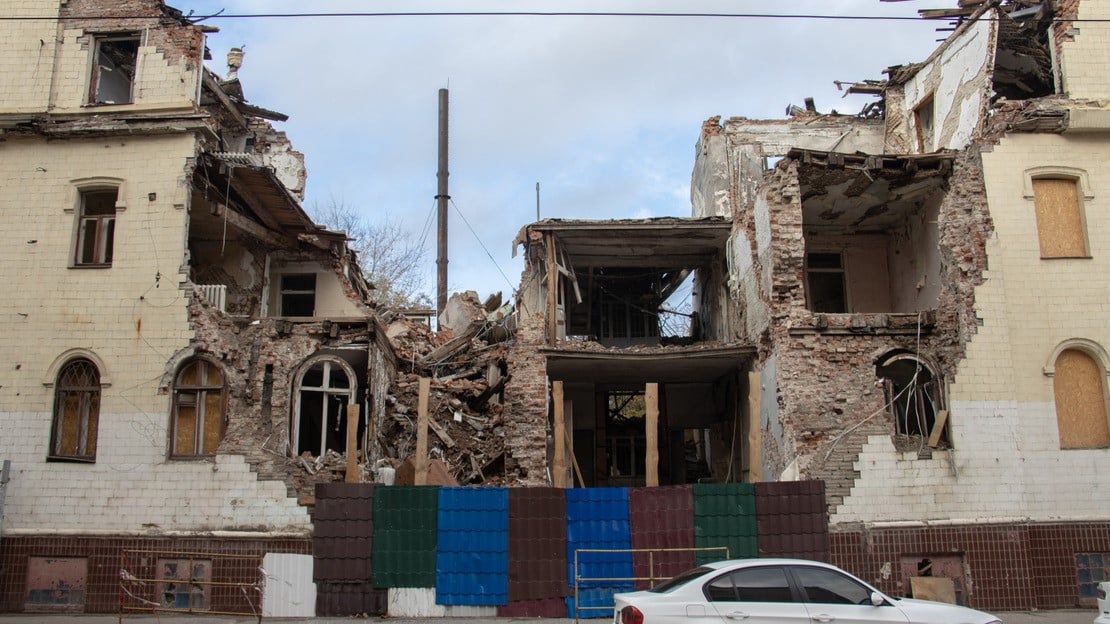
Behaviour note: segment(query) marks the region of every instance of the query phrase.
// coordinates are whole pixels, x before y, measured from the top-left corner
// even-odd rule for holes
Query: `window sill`
[[[95,464],[96,460],[95,456],[93,457],[65,456],[53,455],[48,455],[46,459],[50,462],[77,463],[88,464]]]
[[[74,269],[106,269],[112,267],[112,263],[102,264],[83,263],[81,264],[72,264],[67,268]]]

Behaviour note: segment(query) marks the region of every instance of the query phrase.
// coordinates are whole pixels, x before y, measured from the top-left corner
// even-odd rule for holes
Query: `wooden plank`
[[[553,486],[557,488],[566,488],[566,464],[565,457],[567,446],[566,446],[564,402],[564,387],[562,381],[552,381],[552,394],[554,421],[554,449],[552,469]]]
[[[928,440],[928,446],[935,449],[938,445],[949,414],[948,410],[940,410],[935,417],[934,424]]]
[[[645,390],[646,416],[645,421],[645,444],[646,448],[645,459],[645,486],[650,487],[657,487],[659,483],[659,452],[658,448],[659,396],[659,383],[647,383]]]
[[[357,436],[360,408],[359,404],[349,404],[347,407],[346,468],[345,483],[360,483],[360,473],[358,462],[357,444],[358,440]]]
[[[435,418],[428,418],[428,425],[441,441],[450,448],[454,448],[457,444],[446,431],[438,422]]]
[[[749,482],[755,483],[763,480],[762,469],[762,462],[761,397],[761,375],[759,371],[748,372],[748,432],[747,445]]]
[[[953,579],[944,577],[911,577],[910,580],[912,597],[916,599],[921,599],[952,604],[956,604],[955,585]]]
[[[555,258],[555,243],[553,234],[546,235],[546,242],[548,255],[547,270],[548,289],[547,308],[548,331],[547,342],[548,345],[555,345],[557,338],[557,321],[556,310],[558,275]]]
[[[564,429],[564,434],[567,446],[570,452],[569,453],[574,471],[577,477],[578,485],[583,488],[586,487],[581,470],[576,458],[573,447],[573,440],[571,439],[569,430]]]
[[[1087,244],[1085,228],[1079,202],[1077,181],[1070,179],[1033,179],[1032,184],[1037,224],[1042,258],[1079,257],[1087,257]]]
[[[414,480],[414,485],[423,485],[427,484],[428,440],[428,414],[430,385],[431,379],[422,376],[419,380],[417,435],[417,441],[414,462],[415,471]]]

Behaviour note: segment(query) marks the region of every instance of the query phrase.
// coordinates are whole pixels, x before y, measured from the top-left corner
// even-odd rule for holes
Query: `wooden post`
[[[360,410],[360,406],[356,403],[354,404],[348,404],[346,413],[347,421],[346,454],[346,470],[345,483],[358,483],[361,481],[358,463],[358,457],[357,434]]]
[[[556,264],[554,235],[549,233],[546,237],[547,257],[548,300],[547,305],[548,328],[547,345],[555,345],[557,338],[557,296],[558,270]]]
[[[566,459],[564,397],[564,387],[562,381],[552,381],[552,395],[554,418],[553,431],[554,443],[554,449],[552,467],[553,486],[557,488],[566,488]]]
[[[659,485],[659,473],[658,469],[659,457],[658,444],[659,400],[659,383],[647,383],[645,394],[646,413],[645,424],[645,445],[646,449],[645,462],[645,485],[649,487],[655,487]]]
[[[761,372],[748,372],[748,435],[746,447],[748,460],[748,481],[754,483],[763,481],[762,468],[761,393]]]
[[[414,480],[414,485],[426,485],[427,481],[428,447],[428,425],[429,417],[428,413],[430,386],[430,378],[422,377],[419,380],[418,411],[416,453],[414,460],[415,471]]]

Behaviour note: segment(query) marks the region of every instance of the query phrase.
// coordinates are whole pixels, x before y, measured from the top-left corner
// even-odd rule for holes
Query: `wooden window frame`
[[[99,35],[94,35],[90,46],[91,52],[91,59],[89,75],[89,88],[86,102],[86,106],[108,106],[133,104],[135,100],[135,87],[139,71],[139,49],[142,44],[142,36],[137,33],[124,32]],[[104,67],[101,63],[102,50],[107,45],[117,44],[122,42],[133,42],[135,48],[133,73],[127,77],[128,87],[128,95],[126,101],[101,101],[100,94],[101,79]]]
[[[96,186],[77,189],[77,214],[71,267],[76,268],[111,268],[115,253],[115,233],[120,209],[118,204],[120,190],[119,186]],[[96,195],[106,195],[110,193],[114,194],[111,211],[100,214],[89,214],[90,209],[89,202],[90,198]],[[86,234],[91,226],[93,247],[90,259],[86,260],[87,243],[88,239]]]
[[[319,281],[317,273],[310,273],[293,272],[291,273],[284,273],[279,276],[279,288],[278,303],[281,317],[304,318],[314,318],[315,312],[318,301],[318,291]],[[312,305],[313,309],[312,314],[306,315],[299,315],[289,314],[286,308],[286,295],[298,297],[312,295]],[[286,278],[301,278],[311,276],[313,279],[313,287],[310,289],[296,289],[287,287],[285,282]]]
[[[329,426],[335,424],[328,421],[327,400],[332,397],[345,397],[348,406],[357,404],[359,387],[359,380],[351,366],[340,358],[332,356],[319,356],[306,361],[297,372],[294,378],[292,409],[290,421],[290,454],[296,456],[307,451],[318,457],[326,453],[327,449],[326,433]],[[305,391],[318,396],[323,403],[321,413],[321,438],[319,447],[314,449],[300,448],[300,432],[301,428],[303,395]],[[304,383],[305,377],[318,365],[323,367],[321,386],[309,386]],[[331,383],[332,376],[337,370],[347,377],[348,388],[335,387]],[[346,413],[337,414],[337,418],[346,418]],[[365,417],[360,411],[360,423]]]
[[[67,461],[89,463],[95,463],[98,437],[99,419],[102,394],[101,372],[93,360],[83,357],[75,357],[68,360],[59,368],[54,389],[54,402],[49,450],[47,459],[51,461]],[[63,448],[67,416],[65,409],[70,398],[76,398],[78,402],[76,447],[72,452]],[[86,367],[94,373],[94,383],[73,386],[68,378],[76,367]]]
[[[171,419],[169,435],[169,458],[176,459],[204,458],[214,456],[226,431],[227,423],[227,381],[223,368],[215,362],[203,357],[193,357],[184,361],[175,376],[172,392]],[[179,412],[185,396],[193,396],[191,406],[195,408],[192,452],[184,452],[176,447],[180,420]],[[216,420],[219,425],[216,446],[209,453],[204,450],[205,429],[209,422],[207,411],[208,405],[207,397],[214,392],[220,392],[219,406],[220,412]],[[187,370],[194,366],[198,366],[197,384],[183,384],[182,379]],[[209,367],[213,368],[220,378],[220,385],[205,384]]]
[[[814,249],[805,251],[803,261],[804,267],[803,272],[804,276],[805,304],[806,308],[812,312],[820,314],[845,314],[852,313],[852,305],[848,283],[848,272],[845,251],[836,249]],[[815,273],[826,274],[839,274],[844,309],[838,312],[830,311],[820,311],[815,309],[815,304],[812,298],[812,289],[810,283],[810,275]],[[840,262],[839,268],[825,268],[821,267],[815,268],[810,266],[810,256],[815,254],[834,255],[839,256]]]

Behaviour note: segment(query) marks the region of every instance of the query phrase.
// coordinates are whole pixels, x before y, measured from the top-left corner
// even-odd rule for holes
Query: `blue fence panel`
[[[631,539],[628,490],[624,488],[590,488],[585,489],[568,489],[566,493],[568,584],[575,586],[576,571],[578,579],[601,579],[579,581],[578,617],[612,617],[612,611],[596,610],[581,611],[581,607],[612,607],[612,594],[634,590],[633,581],[612,580],[633,578],[633,560],[631,552],[579,552],[583,550],[631,550]],[[573,595],[567,600],[569,617],[576,617],[576,607]],[[576,570],[575,552],[578,551]]]
[[[500,606],[508,603],[508,490],[504,488],[482,487],[444,487],[439,490],[437,526],[436,585],[436,603],[443,605]]]

